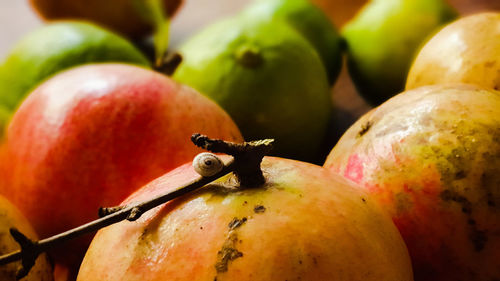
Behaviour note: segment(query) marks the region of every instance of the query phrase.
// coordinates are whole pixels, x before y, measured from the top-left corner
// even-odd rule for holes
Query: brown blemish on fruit
[[[454,192],[450,190],[443,190],[445,191],[441,192],[440,196],[443,201],[451,201],[456,202],[460,204],[462,208],[462,212],[469,215],[472,213],[472,205],[468,199],[458,193]]]
[[[267,210],[266,209],[263,205],[258,205],[254,207],[254,212],[257,213],[263,213]]]
[[[236,244],[238,240],[237,232],[231,232],[221,248],[217,254],[217,261],[215,266],[217,273],[223,273],[228,271],[228,264],[232,261],[243,256],[243,253],[236,249]],[[218,278],[216,276],[215,280]]]
[[[229,228],[228,236],[224,243],[222,247],[217,253],[217,261],[215,267],[217,274],[223,273],[228,271],[228,264],[238,258],[243,257],[243,253],[239,251],[236,247],[239,242],[240,245],[243,241],[238,238],[237,230],[247,221],[246,217],[239,219],[235,217],[228,224],[228,230]],[[213,279],[217,281],[217,276]]]
[[[358,138],[361,137],[368,132],[368,131],[372,126],[373,124],[374,123],[369,120],[368,121],[362,124],[361,129],[358,133],[357,136]]]
[[[228,225],[230,231],[234,230],[238,228],[244,224],[247,220],[246,216],[241,219],[239,219],[235,217]]]
[[[488,238],[485,231],[478,230],[475,226],[475,224],[474,224],[471,230],[470,236],[470,240],[471,240],[474,246],[475,251],[479,252],[479,251],[483,250],[488,239]]]
[[[495,65],[495,61],[487,61],[489,62],[485,62],[484,66],[487,68],[493,67]]]
[[[445,190],[439,195],[443,201],[452,201],[460,204],[462,208],[462,212],[468,216],[467,222],[470,228],[469,233],[469,237],[474,247],[475,251],[479,252],[483,250],[488,239],[486,231],[478,229],[476,222],[472,217],[472,206],[471,202],[464,197],[457,193],[450,190]]]

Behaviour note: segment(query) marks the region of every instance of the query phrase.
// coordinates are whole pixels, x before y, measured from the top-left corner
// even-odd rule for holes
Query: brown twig
[[[216,153],[220,152],[228,154],[234,157],[235,161],[234,173],[238,179],[239,183],[241,187],[252,187],[262,185],[265,181],[264,177],[260,168],[260,164],[264,156],[269,153],[272,148],[274,141],[273,139],[267,139],[249,142],[239,143],[234,143],[218,140],[213,140],[203,135],[195,134],[190,138],[194,144],[200,147]]]
[[[0,266],[20,260],[22,261],[22,267],[17,276],[18,279],[22,278],[27,275],[34,264],[36,259],[40,254],[65,242],[86,234],[94,232],[102,228],[124,220],[134,221],[141,217],[142,214],[160,205],[198,189],[211,182],[229,173],[234,172],[240,181],[240,186],[255,186],[257,182],[263,183],[264,178],[260,169],[260,163],[265,154],[271,150],[273,140],[267,140],[252,142],[246,142],[242,144],[231,143],[219,140],[213,140],[205,136],[198,134],[194,134],[191,139],[196,145],[216,153],[221,152],[226,153],[235,157],[223,166],[221,171],[212,176],[204,177],[200,176],[189,183],[173,191],[158,196],[149,200],[125,206],[119,206],[107,208],[102,208],[98,211],[101,218],[67,231],[39,241],[32,241],[16,229],[11,229],[11,234],[16,241],[20,244],[21,250],[0,256]],[[252,170],[255,174],[250,174]]]

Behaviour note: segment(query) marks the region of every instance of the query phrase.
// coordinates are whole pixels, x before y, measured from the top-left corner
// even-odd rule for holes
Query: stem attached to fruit
[[[179,53],[175,52],[167,52],[166,56],[163,59],[160,64],[156,65],[155,65],[154,69],[159,72],[164,74],[168,76],[172,76],[177,68],[180,64],[182,61],[182,57]]]
[[[205,177],[200,176],[189,183],[173,191],[158,196],[149,200],[129,205],[106,208],[102,208],[98,211],[101,218],[67,231],[39,241],[32,241],[16,229],[11,229],[11,236],[21,245],[21,250],[0,256],[0,266],[20,260],[22,261],[22,266],[17,275],[17,279],[21,279],[27,275],[34,264],[37,257],[42,253],[63,243],[88,233],[92,233],[102,228],[124,220],[135,221],[144,213],[160,205],[198,189],[233,171],[240,182],[240,186],[245,187],[251,187],[263,184],[265,180],[260,168],[260,164],[264,156],[271,150],[272,146],[273,140],[269,139],[238,144],[219,140],[214,140],[199,134],[194,134],[191,138],[194,144],[215,153],[227,153],[235,158],[224,164],[222,170],[211,176]]]
[[[233,156],[235,161],[234,173],[238,180],[241,187],[252,187],[259,186],[265,183],[265,179],[260,168],[260,164],[264,156],[271,151],[274,140],[272,139],[267,139],[249,142],[245,142],[241,144],[228,142],[220,140],[212,140],[205,136],[198,134],[194,134],[191,139],[195,145],[215,153],[224,153]]]

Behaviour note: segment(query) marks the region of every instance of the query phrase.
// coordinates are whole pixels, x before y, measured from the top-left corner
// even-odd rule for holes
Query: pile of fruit
[[[325,10],[329,1],[289,0],[255,0],[239,13],[204,28],[177,49],[168,48],[169,23],[183,3],[177,0],[30,0],[33,7],[48,23],[22,39],[0,65],[0,280],[86,281],[105,280],[242,280],[500,281],[500,11],[478,12],[464,16],[444,0],[388,0],[352,1],[357,8],[336,6],[334,12]],[[350,126],[340,139],[332,139],[342,108],[333,104],[331,92],[345,66],[360,96],[375,107]],[[358,10],[353,18],[343,19],[350,11]]]

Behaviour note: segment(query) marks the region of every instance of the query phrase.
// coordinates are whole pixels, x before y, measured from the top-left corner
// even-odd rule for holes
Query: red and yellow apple
[[[132,37],[141,37],[148,34],[153,28],[153,23],[149,21],[141,11],[149,0],[48,0],[30,0],[32,7],[39,13],[41,17],[47,20],[64,19],[72,18],[90,20],[125,35]],[[183,0],[160,0],[166,13],[172,17],[180,6]]]
[[[42,84],[31,93],[13,116],[7,131],[3,163],[4,179],[0,191],[22,210],[41,237],[45,238],[95,219],[99,207],[118,204],[135,190],[155,178],[191,159],[201,151],[189,142],[191,134],[197,132],[232,141],[243,141],[240,132],[228,115],[216,104],[187,86],[182,85],[161,74],[139,67],[122,64],[97,64],[74,68],[55,76]],[[82,255],[87,246],[84,242],[76,253]]]
[[[408,247],[417,281],[483,281],[500,280],[500,113],[500,92],[489,90],[468,85],[434,85],[415,89],[398,95],[365,115],[347,131],[330,153],[324,166],[362,185],[371,195],[392,217]]]
[[[262,185],[253,188],[239,186],[232,173],[196,191],[147,212],[135,222],[124,221],[99,230],[84,258],[77,281],[116,281],[190,280],[266,280],[322,280],[405,281],[413,280],[408,254],[400,235],[388,216],[356,185],[316,165],[281,158],[265,157],[261,166],[266,182]],[[153,181],[129,197],[123,204],[146,200],[192,181],[197,175],[189,163]]]

